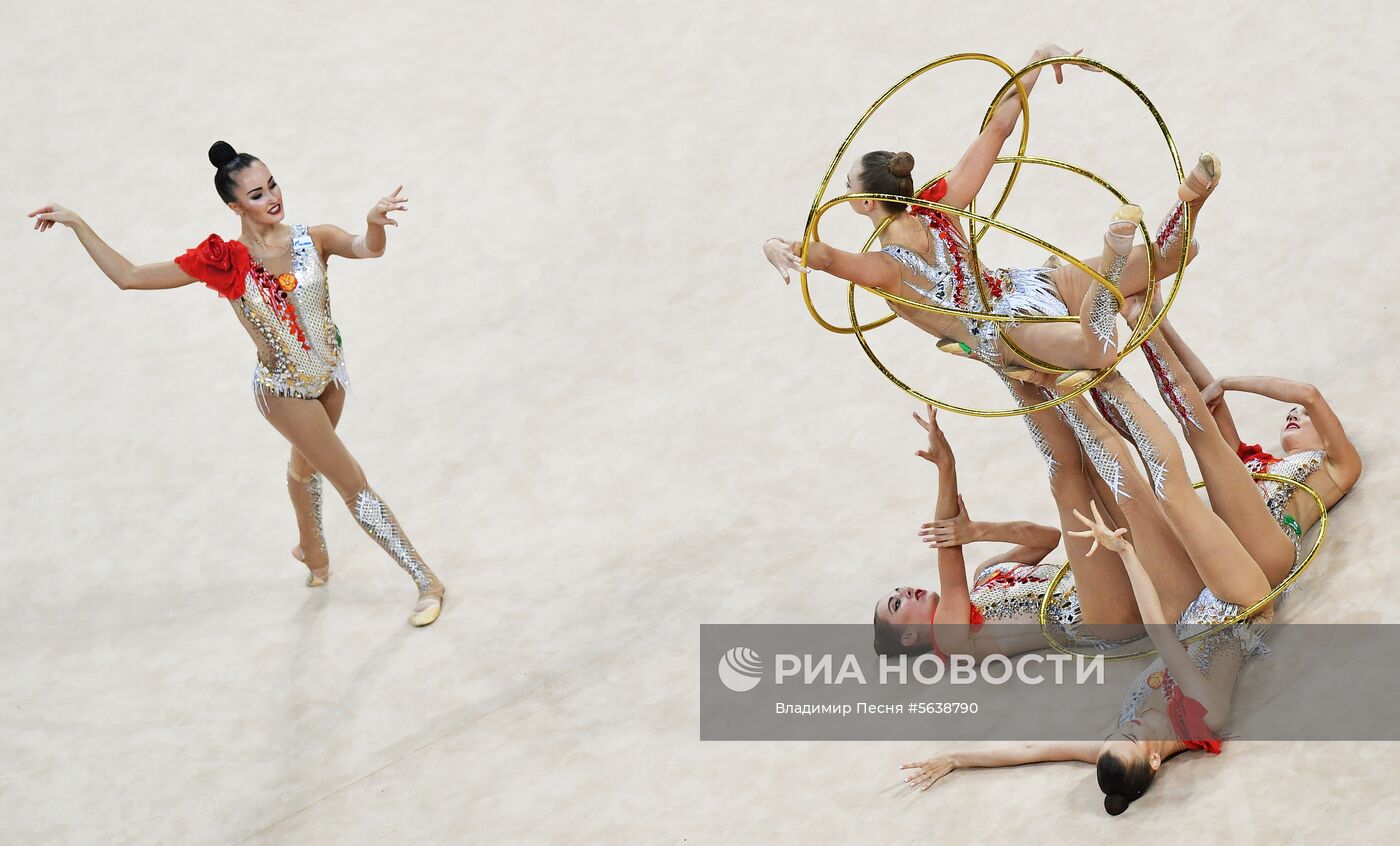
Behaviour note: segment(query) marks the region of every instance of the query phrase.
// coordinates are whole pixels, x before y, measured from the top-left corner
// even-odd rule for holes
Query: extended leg
[[[268,421],[330,482],[362,528],[412,577],[419,591],[420,601],[409,621],[415,625],[426,625],[437,619],[444,590],[441,583],[415,550],[387,505],[369,485],[362,470],[334,430],[326,408],[317,401],[271,396],[264,396],[261,401]]]
[[[305,564],[309,571],[307,585],[312,587],[324,585],[329,575],[329,560],[323,525],[323,480],[321,474],[296,448],[292,446],[287,469],[287,485],[297,524],[299,539],[292,552],[294,557]],[[346,390],[333,382],[317,400],[324,408],[333,428],[337,426],[343,410],[346,394]]]
[[[1219,181],[1219,162],[1213,155],[1204,153],[1179,190],[1181,198],[1160,226],[1152,244],[1128,248],[1131,243],[1127,224],[1140,219],[1140,210],[1125,205],[1110,223],[1102,256],[1084,262],[1114,283],[1125,298],[1145,291],[1148,283],[1148,249],[1153,250],[1155,281],[1161,281],[1174,273],[1185,249],[1188,264],[1197,251],[1195,245],[1184,243],[1185,220],[1189,219],[1193,232],[1199,212]],[[1116,358],[1116,301],[1091,275],[1068,263],[1051,271],[1051,277],[1070,312],[1080,317],[1079,327],[1062,324],[1026,324],[1011,330],[1011,338],[1030,355],[1059,367],[1090,369],[1106,367]],[[1138,216],[1124,213],[1131,208]]]
[[[1178,421],[1200,467],[1212,508],[1232,531],[1266,575],[1272,586],[1286,578],[1294,563],[1296,550],[1291,539],[1274,520],[1249,472],[1239,460],[1235,447],[1223,438],[1194,381],[1169,344],[1160,342],[1161,335],[1156,335],[1141,347],[1164,399]]]
[[[329,561],[322,523],[322,476],[293,448],[293,455],[287,466],[287,488],[294,509],[300,542],[293,548],[293,556],[304,563],[310,572],[306,584],[313,587],[324,585],[329,575]],[[297,469],[299,464],[309,469],[301,471]]]
[[[1106,555],[1087,556],[1092,540],[1072,536],[1067,532],[1076,530],[1079,524],[1072,514],[1074,509],[1084,509],[1095,494],[1084,466],[1078,441],[1053,408],[1023,417],[1036,444],[1046,462],[1066,550],[1074,577],[1084,621],[1090,627],[1108,625],[1136,624],[1142,622],[1127,574],[1118,558]],[[1007,379],[1006,384],[1023,406],[1043,401],[1047,397],[1040,388],[1028,383]]]
[[[1139,556],[1157,588],[1165,613],[1178,616],[1199,594],[1203,585],[1202,578],[1190,559],[1176,552],[1175,535],[1169,527],[1146,479],[1133,462],[1126,446],[1115,431],[1099,416],[1090,401],[1082,396],[1057,406],[1066,423],[1075,434],[1091,466],[1102,484],[1102,498],[1114,503],[1129,529],[1129,536],[1140,551]],[[1075,506],[1082,513],[1087,501]],[[1081,525],[1075,518],[1069,525]]]
[[[1175,204],[1158,229],[1151,246],[1156,266],[1154,274],[1158,282],[1175,273],[1183,251],[1187,247],[1183,237],[1185,230],[1183,218],[1189,219],[1190,229],[1194,234],[1200,210],[1220,181],[1220,162],[1212,153],[1203,153],[1178,190],[1180,201]],[[1143,292],[1147,286],[1147,248],[1141,247],[1133,249],[1118,285],[1125,298]]]
[[[1152,410],[1121,376],[1115,374],[1099,386],[1102,399],[1128,430],[1152,476],[1151,488],[1146,488],[1146,482],[1117,439],[1110,436],[1113,430],[1103,419],[1091,411],[1091,403],[1081,397],[1071,403],[1088,428],[1114,457],[1131,496],[1140,485],[1156,494],[1169,525],[1187,551],[1201,578],[1218,598],[1244,606],[1254,603],[1269,590],[1268,578],[1227,525],[1200,500],[1193,489],[1180,450],[1161,418]],[[1138,514],[1120,499],[1132,527]]]

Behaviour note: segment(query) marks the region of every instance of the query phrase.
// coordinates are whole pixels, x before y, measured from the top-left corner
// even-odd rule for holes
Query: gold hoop
[[[1328,526],[1328,511],[1320,495],[1308,485],[1288,477],[1269,473],[1251,473],[1254,479],[1288,484],[1308,494],[1315,502],[1319,510],[1318,531],[1311,549],[1299,565],[1264,597],[1231,618],[1182,640],[1182,645],[1187,645],[1245,620],[1273,601],[1297,580],[1315,558],[1321,548]],[[1041,603],[1039,618],[1042,633],[1051,647],[1064,654],[1090,657],[1103,653],[1093,652],[1079,652],[1057,641],[1050,633],[1048,616],[1056,588],[1070,568],[1068,559],[1052,578]],[[1155,655],[1156,648],[1123,654],[1104,655],[1106,660],[1122,660]],[[1193,485],[1197,490],[1205,485],[1203,481]]]
[[[848,134],[833,157],[819,186],[808,213],[800,257],[800,266],[805,269],[809,242],[807,234],[836,168],[857,134],[880,107],[902,88],[925,73],[943,65],[963,61],[981,61],[996,65],[1010,76],[1014,76],[1014,70],[1000,59],[986,54],[966,53],[947,56],[930,63],[909,74],[889,89],[869,107]],[[811,299],[806,271],[800,269],[800,279],[803,298],[809,313],[818,324],[829,331],[840,334],[852,334],[858,324],[842,327],[826,321],[817,310]],[[1020,82],[1015,81],[1022,108],[1021,116],[1022,130],[1017,155],[1024,155],[1029,135],[1028,93]],[[1000,209],[1014,184],[1018,168],[1014,168],[996,208]],[[884,325],[895,319],[898,315],[890,314],[861,327],[867,330]]]
[[[1106,288],[1121,307],[1124,298],[1116,286],[1077,258],[1038,237],[1001,223],[996,217],[1007,200],[1023,164],[1038,164],[1062,169],[1095,181],[1126,205],[1127,197],[1103,178],[1082,167],[1053,159],[1025,156],[1029,130],[1028,95],[1019,78],[1032,70],[1052,64],[1077,64],[1101,69],[1124,84],[1144,103],[1162,131],[1179,181],[1184,175],[1174,141],[1159,112],[1142,91],[1118,71],[1102,63],[1080,57],[1055,57],[1033,62],[1016,72],[999,59],[983,54],[955,54],[925,65],[896,83],[871,105],[851,130],[830,163],[811,206],[802,241],[800,277],[804,303],[816,322],[830,332],[856,335],[865,354],[888,380],[916,399],[955,413],[987,418],[1017,416],[1054,407],[1096,386],[1156,330],[1176,299],[1185,270],[1189,248],[1182,248],[1170,294],[1157,314],[1144,307],[1127,341],[1112,364],[1096,372],[1093,378],[1061,396],[1035,405],[999,410],[976,409],[944,402],[913,388],[893,374],[874,353],[863,333],[887,324],[899,315],[893,313],[861,325],[855,307],[855,283],[848,283],[849,326],[837,326],[822,318],[811,300],[806,263],[810,243],[820,240],[818,226],[821,216],[835,205],[859,198],[919,206],[981,223],[981,229],[969,235],[969,262],[983,302],[991,302],[975,247],[989,228],[998,228],[1047,250],[1080,269]],[[982,123],[984,129],[1013,84],[1021,101],[1022,135],[1017,155],[997,157],[996,163],[1011,164],[1013,169],[990,216],[977,215],[975,197],[966,210],[928,201],[875,193],[852,193],[821,202],[837,165],[867,120],[900,89],[928,71],[948,63],[968,60],[987,61],[1003,69],[1010,76],[992,100]],[[1079,318],[1042,315],[1007,316],[935,306],[862,286],[883,299],[925,311],[993,323],[1010,350],[1033,367],[1048,373],[1064,373],[1073,370],[1033,357],[1010,338],[1001,323],[1077,322]],[[1147,286],[1143,294],[1144,302],[1153,302],[1157,287],[1153,237],[1143,221],[1138,222],[1146,243]],[[867,252],[890,222],[888,218],[877,226],[860,251]],[[1191,233],[1190,214],[1185,214],[1181,242],[1189,245]]]

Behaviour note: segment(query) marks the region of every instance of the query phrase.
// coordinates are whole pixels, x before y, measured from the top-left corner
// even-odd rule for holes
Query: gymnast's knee
[[[334,479],[329,479],[348,508],[354,510],[360,493],[370,488],[367,480],[361,471],[356,473],[340,476]]]
[[[1118,355],[1117,343],[1105,346],[1103,342],[1096,338],[1085,344],[1084,367],[1088,369],[1100,369],[1112,366],[1116,362]]]

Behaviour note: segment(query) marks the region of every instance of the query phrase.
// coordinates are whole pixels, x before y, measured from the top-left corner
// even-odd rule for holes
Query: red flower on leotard
[[[251,258],[246,247],[239,241],[224,241],[216,234],[212,234],[201,243],[173,261],[190,276],[200,281],[223,297],[234,300],[244,293],[247,274],[251,266]]]

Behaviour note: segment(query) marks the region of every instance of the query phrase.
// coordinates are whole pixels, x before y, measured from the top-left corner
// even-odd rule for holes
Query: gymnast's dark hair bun
[[[900,178],[909,177],[913,170],[914,166],[914,158],[909,152],[897,152],[891,158],[889,164],[889,170],[895,177]]]
[[[893,195],[903,197],[913,197],[914,187],[911,175],[915,163],[912,155],[906,152],[872,151],[862,156],[859,163],[858,179],[861,192]],[[880,208],[889,215],[907,210],[907,204],[880,200]]]
[[[209,148],[208,157],[211,163],[216,169],[214,180],[216,191],[225,203],[236,203],[236,191],[235,178],[237,174],[259,160],[250,154],[237,152],[228,142],[219,140]]]
[[[212,165],[217,168],[221,168],[238,158],[238,154],[232,146],[224,141],[220,140],[215,143],[209,148],[208,157]]]
[[[1105,796],[1104,807],[1107,813],[1115,816],[1124,812],[1132,802],[1142,797],[1151,785],[1156,773],[1148,759],[1140,758],[1126,760],[1105,752],[1099,755],[1097,762],[1097,773],[1098,783]]]

